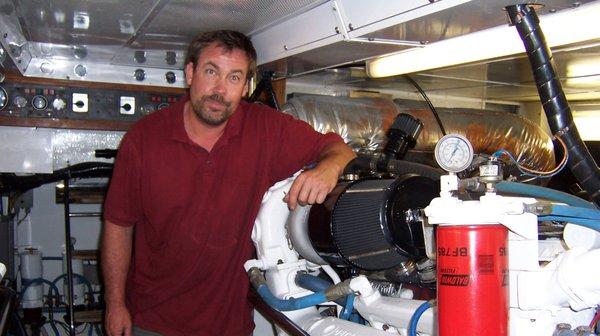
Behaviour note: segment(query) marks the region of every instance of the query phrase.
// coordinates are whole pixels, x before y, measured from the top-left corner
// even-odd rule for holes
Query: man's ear
[[[243,97],[248,95],[249,83],[248,79],[245,83],[242,96]]]
[[[193,77],[194,70],[194,66],[193,62],[189,62],[186,66],[185,68],[185,72],[186,82],[188,86],[191,86]]]

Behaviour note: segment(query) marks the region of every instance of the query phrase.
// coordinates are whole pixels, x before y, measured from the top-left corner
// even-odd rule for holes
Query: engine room
[[[0,1],[0,336],[116,335],[107,330],[109,281],[103,240],[106,233],[105,205],[123,143],[133,129],[157,114],[187,103],[193,93],[188,47],[198,33],[218,30],[237,31],[248,37],[256,50],[256,71],[244,84],[243,103],[270,107],[322,134],[336,133],[355,155],[324,200],[291,208],[287,200],[299,176],[318,167],[318,160],[270,186],[262,198],[245,240],[221,247],[244,252],[244,243],[254,248],[238,267],[249,293],[242,300],[252,313],[253,336],[506,335],[591,336],[600,334],[600,171],[597,164],[600,153],[600,37],[596,21],[600,14],[600,1],[542,1],[538,4],[517,1],[447,0],[390,1],[386,0],[214,1],[145,0],[141,1]],[[217,208],[197,212],[197,223],[205,223],[207,212],[226,223],[228,212],[251,206],[242,196],[250,182],[244,181],[228,192],[230,208],[216,215]],[[124,335],[238,335],[232,329],[187,331],[172,332],[139,329],[135,318]],[[185,193],[175,187],[159,192],[176,208]],[[298,153],[289,150],[270,161],[274,170]],[[234,312],[222,311],[219,326],[242,319]],[[221,295],[229,301],[227,277],[217,273],[204,275],[224,282]],[[212,230],[205,239],[219,245],[226,240]],[[126,256],[130,277],[136,262],[130,250]],[[183,260],[193,251],[182,243],[178,256]],[[194,313],[181,308],[181,320],[193,319]],[[146,300],[163,306],[155,290]],[[131,209],[138,204],[128,198],[120,206]],[[128,279],[126,292],[139,283]],[[128,238],[138,244],[138,230]],[[223,237],[232,229],[221,225]],[[174,288],[186,282],[177,278]],[[129,178],[138,181],[137,170]]]

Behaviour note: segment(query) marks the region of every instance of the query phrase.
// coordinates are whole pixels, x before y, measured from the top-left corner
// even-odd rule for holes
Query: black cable
[[[404,75],[404,76],[419,92],[427,103],[435,118],[443,135],[445,136],[446,132],[443,126],[440,118],[437,111],[426,94],[418,84],[408,75]]]

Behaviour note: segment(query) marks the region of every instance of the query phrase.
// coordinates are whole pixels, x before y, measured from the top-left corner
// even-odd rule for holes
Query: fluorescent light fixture
[[[526,52],[516,28],[508,24],[504,25],[448,39],[428,44],[423,47],[413,48],[394,54],[367,61],[367,72],[370,77],[385,77],[439,68],[489,59],[508,56]],[[540,16],[540,23],[549,47],[554,47],[596,39],[600,37],[600,31],[597,27],[600,16],[600,0],[578,7]]]
[[[573,111],[573,118],[579,133],[582,140],[591,141],[600,141],[600,132],[598,131],[600,128],[600,107],[598,110],[578,111],[577,110]]]
[[[596,87],[600,86],[600,57],[595,57],[591,56],[583,60],[579,60],[568,63],[566,71],[567,75],[567,79],[566,81],[567,85],[581,87]]]

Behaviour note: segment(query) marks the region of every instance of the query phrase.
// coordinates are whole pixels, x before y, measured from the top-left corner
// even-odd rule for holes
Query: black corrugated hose
[[[567,146],[569,155],[568,165],[576,178],[595,204],[600,206],[600,170],[581,138],[573,120],[571,110],[556,73],[552,55],[539,24],[539,19],[533,7],[527,4],[506,6],[511,25],[515,25],[524,45],[533,70],[533,74],[541,101],[551,130],[554,135],[563,139]]]
[[[112,174],[113,164],[104,162],[83,162],[64,168],[55,171],[51,174],[37,174],[21,176],[17,176],[12,174],[4,174],[0,175],[0,193],[15,191],[23,192],[40,186],[45,184],[63,180],[66,178],[82,178],[105,177],[111,177]]]

